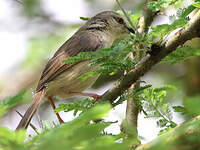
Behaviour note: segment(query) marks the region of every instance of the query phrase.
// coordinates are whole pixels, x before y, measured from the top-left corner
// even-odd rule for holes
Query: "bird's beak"
[[[134,34],[135,32],[132,28],[128,27],[127,26],[128,31]]]
[[[130,32],[134,34],[135,32],[130,26],[129,28],[127,24],[125,24],[125,28]]]

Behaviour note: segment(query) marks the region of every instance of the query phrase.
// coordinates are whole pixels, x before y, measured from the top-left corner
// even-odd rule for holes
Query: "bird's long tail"
[[[32,103],[29,107],[27,111],[25,113],[16,129],[17,130],[24,128],[25,129],[27,128],[33,116],[37,110],[40,105],[42,100],[44,97],[46,93],[46,88],[43,89],[38,92],[36,92],[33,98],[33,102]]]

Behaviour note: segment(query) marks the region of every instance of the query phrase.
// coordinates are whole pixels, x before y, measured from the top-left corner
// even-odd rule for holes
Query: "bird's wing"
[[[77,34],[78,33],[75,34],[61,46],[51,59],[49,61],[46,65],[46,66],[42,74],[37,87],[36,91],[39,91],[45,87],[45,84],[51,81],[63,72],[71,67],[77,63],[71,64],[67,64],[63,62],[63,60],[77,55],[78,53],[83,52],[91,51],[95,51],[103,46],[101,41],[98,36],[91,32],[87,32],[81,31]]]

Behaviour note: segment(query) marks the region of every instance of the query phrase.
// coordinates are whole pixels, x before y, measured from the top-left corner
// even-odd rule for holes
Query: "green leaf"
[[[161,119],[157,121],[157,126],[160,127],[165,127],[167,125],[168,121],[164,119]]]
[[[174,112],[186,113],[184,112],[186,112],[186,108],[182,106],[173,106]]]
[[[103,149],[108,150],[114,150],[128,149],[130,145],[134,143],[134,140],[125,140],[122,142],[118,142],[116,141],[125,136],[121,135],[116,136],[104,134],[103,130],[111,124],[112,123],[106,123],[102,122],[96,123],[92,123],[91,120],[102,119],[108,112],[111,108],[110,104],[102,104],[94,107],[83,113],[78,117],[73,120],[55,128],[48,131],[36,137],[34,140],[37,144],[38,145],[33,145],[33,149],[40,150],[52,150],[56,149],[63,150],[67,148],[68,149],[92,150],[95,149],[99,150]]]
[[[171,112],[169,103],[167,103],[165,102],[165,98],[167,94],[167,91],[172,90],[176,90],[175,86],[167,85],[166,86],[159,88],[146,88],[141,92],[137,93],[132,96],[134,96],[133,98],[136,103],[136,106],[140,105],[139,106],[138,108],[146,115],[144,116],[148,118],[152,117],[158,119],[157,125],[162,128],[164,127],[168,127],[170,125],[171,127],[177,124],[172,121],[172,114]]]
[[[185,18],[196,8],[192,5],[191,5],[186,8],[182,8],[178,9],[177,14],[178,18]]]
[[[81,20],[87,21],[91,18],[88,17],[80,17]]]
[[[200,8],[200,2],[199,1],[192,4],[194,7]]]
[[[166,103],[162,105],[162,110],[164,114],[166,114],[170,112],[169,109],[169,105],[170,104]]]
[[[177,48],[177,49],[162,60],[162,62],[170,62],[171,64],[175,64],[183,61],[195,56],[200,56],[200,47],[199,47],[184,46]]]
[[[137,26],[138,24],[139,18],[142,16],[141,13],[137,13],[135,14],[130,16],[130,18],[134,25]]]
[[[21,101],[22,101],[23,97],[26,92],[24,89],[23,91],[19,92],[16,96],[10,97],[0,101],[0,116],[2,116],[5,111],[9,109],[10,109],[15,106]]]
[[[154,1],[147,3],[147,8],[153,11],[154,12],[159,11],[161,8],[165,8],[169,7],[169,6],[174,4],[178,2],[180,0],[157,0],[159,1]]]
[[[172,85],[164,85],[164,86],[159,88],[155,88],[155,92],[164,91],[174,91],[178,89],[174,86]]]
[[[176,15],[171,16],[171,20],[173,20],[174,21],[170,24],[164,24],[158,25],[154,27],[151,27],[151,31],[146,37],[146,41],[149,41],[149,43],[155,43],[155,42],[159,44],[162,43],[163,39],[167,37],[171,32],[179,28],[183,28],[187,26],[188,24],[189,19],[188,15],[195,9],[195,7],[191,5],[186,8],[182,8],[178,9]],[[156,4],[168,1],[167,3],[171,1],[172,0],[161,0],[159,1],[154,1],[151,3],[156,3]]]
[[[151,27],[151,31],[152,30],[147,36],[147,38],[152,39],[159,37],[162,41],[162,38],[166,37],[168,35],[173,31],[178,28],[184,27],[188,24],[186,23],[190,20],[187,18],[181,18],[176,20],[171,24],[166,24],[158,25],[154,27]]]
[[[19,149],[19,150],[24,148],[26,144],[24,144],[25,136],[26,138],[25,134],[25,130],[16,131],[12,131],[4,127],[0,127],[0,150],[1,148],[4,149]]]
[[[79,111],[83,112],[89,110],[93,105],[94,107],[94,100],[90,98],[87,98],[79,102],[75,102],[67,104],[59,104],[59,105],[55,110],[55,112],[58,112],[63,111],[68,112],[74,110],[74,115],[75,117],[78,111]]]
[[[100,74],[104,74],[113,75],[119,72],[125,72],[123,71],[129,72],[136,64],[135,60],[130,59],[128,56],[129,53],[132,52],[132,43],[129,41],[121,41],[121,42],[109,48],[104,48],[94,52],[82,52],[80,53],[76,56],[64,60],[65,63],[70,64],[79,62],[83,61],[87,61],[86,60],[90,62],[90,65],[88,65],[92,67],[94,66],[98,66],[99,69],[89,72],[81,76],[80,79],[84,80],[88,78],[89,77],[95,76]]]

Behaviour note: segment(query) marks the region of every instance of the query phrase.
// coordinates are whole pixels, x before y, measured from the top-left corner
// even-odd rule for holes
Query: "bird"
[[[26,129],[30,123],[33,116],[39,107],[44,98],[44,97],[48,97],[53,108],[55,108],[52,98],[56,96],[60,98],[68,98],[74,96],[93,85],[96,80],[97,80],[98,76],[90,77],[83,81],[80,81],[78,78],[82,75],[88,72],[95,70],[98,66],[89,67],[89,60],[85,61],[77,62],[70,64],[65,63],[64,60],[68,58],[73,57],[82,52],[93,52],[103,48],[109,48],[112,44],[120,35],[134,33],[133,29],[129,27],[125,20],[117,13],[113,11],[103,11],[92,17],[81,27],[78,30],[74,35],[70,38],[57,50],[53,56],[47,63],[44,69],[40,78],[31,104],[23,116],[21,120],[16,129],[17,130],[22,129]],[[57,113],[58,120],[62,123],[62,120]]]

